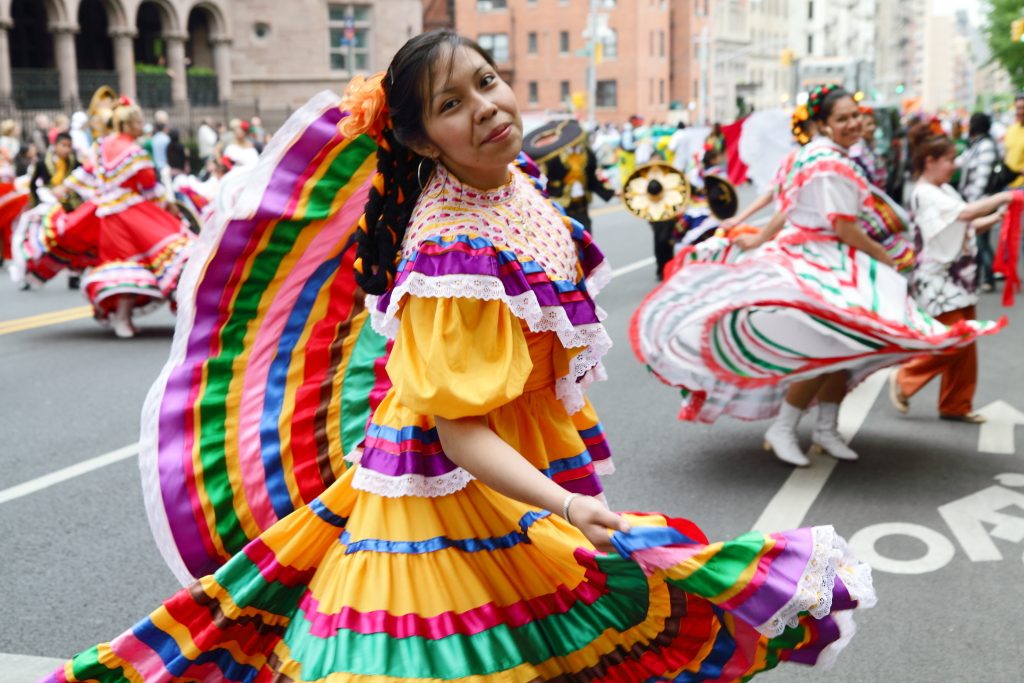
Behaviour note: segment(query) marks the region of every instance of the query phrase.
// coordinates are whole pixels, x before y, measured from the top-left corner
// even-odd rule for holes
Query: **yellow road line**
[[[8,334],[67,322],[92,317],[92,306],[81,306],[62,310],[0,322],[0,335]]]
[[[610,206],[605,206],[594,209],[589,212],[591,216],[598,216],[626,210],[622,204],[617,204]]]

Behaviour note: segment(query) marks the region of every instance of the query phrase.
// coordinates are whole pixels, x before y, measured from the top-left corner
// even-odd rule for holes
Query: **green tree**
[[[1016,90],[1024,90],[1024,42],[1013,42],[1011,35],[1011,25],[1014,20],[1021,18],[1022,0],[987,0],[988,18],[986,32],[993,59],[999,62],[1007,71]]]

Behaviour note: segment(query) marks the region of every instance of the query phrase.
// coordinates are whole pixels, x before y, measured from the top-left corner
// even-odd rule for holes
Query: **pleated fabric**
[[[611,464],[602,428],[584,392],[610,343],[593,296],[610,270],[589,236],[540,193],[527,159],[510,167],[510,185],[483,193],[441,173],[428,185],[412,219],[394,287],[362,308],[358,293],[332,298],[313,278],[324,266],[334,283],[351,281],[345,235],[358,216],[350,201],[372,178],[372,150],[367,139],[343,140],[337,137],[338,98],[325,93],[298,112],[226,208],[221,229],[205,231],[183,282],[186,297],[170,362],[147,402],[147,429],[159,425],[158,440],[147,443],[143,468],[158,542],[183,571],[215,566],[115,640],[86,650],[44,681],[61,681],[549,681],[740,680],[785,661],[828,664],[854,633],[850,610],[875,604],[870,574],[829,526],[710,543],[695,524],[657,514],[629,514],[633,532],[612,536],[617,553],[599,553],[576,528],[550,512],[502,496],[448,460],[436,431],[433,416],[483,416],[492,429],[536,467],[571,490],[600,494],[598,470]],[[335,412],[323,428],[330,470],[304,468],[296,426],[315,419],[325,402],[357,393],[333,365],[321,366],[319,401],[297,399],[312,358],[326,346],[340,346],[347,361],[387,372],[387,389],[357,436],[354,413]],[[296,217],[304,181],[321,156],[354,154],[339,176],[324,170],[311,192],[323,192],[324,204]],[[354,323],[365,333],[365,310],[392,347],[359,361]],[[269,244],[277,244],[275,267],[257,268]],[[318,313],[298,304],[308,285],[309,300],[325,302]],[[265,420],[266,406],[283,394],[285,407]],[[323,323],[331,332],[285,344]],[[379,384],[366,381],[362,407]],[[285,355],[286,367],[274,374],[271,363]],[[276,176],[293,158],[292,175]],[[341,461],[351,437],[350,466]]]
[[[683,391],[680,419],[712,422],[724,415],[752,421],[776,416],[789,384],[836,371],[848,371],[851,388],[874,371],[925,354],[951,352],[1001,328],[1006,321],[963,321],[949,328],[926,314],[908,294],[907,281],[899,273],[840,241],[832,226],[837,219],[864,217],[870,208],[877,220],[892,207],[875,207],[867,181],[840,149],[826,139],[818,138],[802,150],[789,171],[780,201],[789,222],[777,238],[752,252],[743,252],[728,239],[719,236],[680,252],[667,270],[672,275],[650,293],[631,318],[630,337],[635,354],[657,378]]]

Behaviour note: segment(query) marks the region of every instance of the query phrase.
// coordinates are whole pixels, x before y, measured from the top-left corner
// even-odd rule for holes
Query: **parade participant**
[[[229,143],[224,146],[223,155],[229,158],[236,167],[243,167],[255,164],[259,157],[259,153],[249,135],[249,123],[238,119],[231,119],[229,128],[233,137]]]
[[[868,184],[845,152],[860,136],[859,113],[851,95],[832,86],[813,90],[807,107],[825,135],[810,142],[796,158],[781,196],[787,225],[777,238],[754,252],[744,252],[725,239],[712,239],[676,257],[674,273],[650,295],[634,315],[630,337],[639,358],[663,381],[686,390],[681,419],[711,422],[724,414],[744,419],[777,418],[765,435],[765,444],[781,461],[801,467],[810,464],[797,439],[797,423],[813,401],[818,403],[817,423],[811,439],[815,448],[839,459],[852,460],[858,457],[837,432],[838,406],[848,390],[873,371],[925,353],[937,353],[968,345],[979,335],[994,332],[1001,324],[962,321],[949,328],[925,314],[907,294],[907,283],[891,266],[893,262],[881,245],[866,237],[856,219],[871,196]]]
[[[396,335],[386,368],[393,385],[373,415],[357,463],[309,501],[259,535],[217,571],[186,588],[121,638],[77,656],[49,681],[177,680],[404,681],[414,680],[537,681],[741,680],[785,660],[807,664],[832,658],[852,632],[851,609],[874,603],[870,574],[829,526],[708,544],[695,524],[658,515],[615,515],[596,499],[557,484],[547,464],[565,450],[575,433],[570,415],[582,402],[579,382],[610,344],[584,280],[601,272],[602,257],[585,232],[545,199],[520,156],[521,122],[515,98],[486,51],[446,30],[415,37],[399,50],[386,74],[350,82],[340,127],[345,139],[328,138],[330,151],[351,151],[349,174],[363,168],[366,132],[377,140],[376,175],[360,174],[366,211],[344,221],[357,226],[356,278],[373,297],[367,302],[377,327]],[[316,105],[301,134],[312,143],[323,119],[337,123],[338,108]],[[305,155],[303,146],[272,145],[257,170],[280,154]],[[216,251],[201,273],[215,280]]]
[[[648,222],[653,233],[656,276],[657,281],[662,281],[665,266],[671,261],[678,236],[680,217],[690,200],[690,188],[683,175],[673,167],[661,161],[639,167],[626,181],[623,192],[624,204],[629,211]]]
[[[4,153],[6,158],[9,162],[16,158],[21,150],[20,132],[20,128],[16,121],[9,119],[0,122],[0,152]]]
[[[133,314],[150,311],[164,301],[173,301],[174,291],[187,256],[191,239],[179,220],[160,206],[164,190],[159,184],[153,162],[136,142],[143,129],[142,109],[123,96],[112,112],[113,133],[102,140],[95,172],[98,188],[95,201],[97,218],[99,222],[98,264],[89,271],[82,283],[98,321],[109,322],[118,338],[130,338],[136,334],[132,321]]]
[[[12,238],[14,226],[30,200],[26,180],[23,176],[19,177],[9,148],[0,147],[0,265],[12,257]]]
[[[33,206],[39,205],[41,201],[39,192],[44,188],[52,194],[54,199],[63,203],[70,202],[64,205],[66,209],[74,209],[80,202],[76,200],[77,195],[69,195],[63,184],[79,165],[72,144],[72,136],[67,133],[59,133],[55,142],[45,155],[42,162],[36,165],[29,185]]]
[[[849,155],[863,170],[870,183],[880,189],[884,190],[886,186],[888,175],[884,160],[875,150],[875,137],[877,129],[877,125],[873,108],[862,104],[859,108],[862,131],[861,139],[850,147]]]
[[[991,117],[982,112],[974,112],[970,118],[968,129],[968,148],[957,157],[957,166],[962,170],[958,188],[961,196],[968,202],[975,202],[992,193],[991,182],[1000,157],[998,147],[991,135]],[[982,292],[990,292],[995,290],[995,276],[992,268],[994,255],[991,243],[991,231],[982,231],[977,233],[977,247],[978,279]]]
[[[920,124],[909,133],[915,182],[911,198],[911,209],[918,236],[921,241],[919,260],[911,280],[911,290],[915,299],[927,313],[943,323],[952,326],[962,321],[975,321],[976,277],[978,252],[976,235],[986,233],[1002,218],[998,209],[1013,199],[1013,192],[1007,191],[967,203],[949,183],[956,167],[956,151],[953,141],[942,135],[934,135],[927,125]],[[955,354],[917,358],[894,370],[890,377],[890,397],[898,412],[908,413],[910,398],[938,375],[942,375],[939,402],[939,418],[975,423],[983,422],[984,418],[973,411],[973,398],[977,381],[977,361],[976,344],[961,347]]]
[[[570,119],[546,124],[531,132],[524,140],[523,149],[541,168],[548,180],[547,191],[565,210],[569,216],[580,223],[590,233],[592,229],[592,221],[589,214],[589,206],[593,193],[598,194],[604,201],[608,201],[615,196],[615,190],[609,187],[597,174],[597,160],[587,141],[587,135],[577,121]]]

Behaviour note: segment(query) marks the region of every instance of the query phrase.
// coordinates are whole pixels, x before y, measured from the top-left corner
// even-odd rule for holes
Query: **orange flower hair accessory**
[[[806,145],[810,140],[806,125],[810,117],[810,113],[806,104],[796,107],[791,118],[791,131],[795,138],[801,146]]]
[[[351,140],[363,132],[379,143],[383,140],[382,133],[385,128],[390,126],[390,118],[387,110],[386,97],[382,84],[386,72],[380,72],[367,79],[360,76],[354,76],[347,86],[340,105],[341,110],[347,113],[337,125],[341,134]]]

